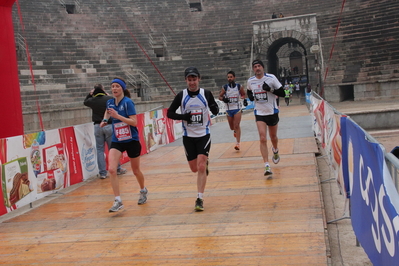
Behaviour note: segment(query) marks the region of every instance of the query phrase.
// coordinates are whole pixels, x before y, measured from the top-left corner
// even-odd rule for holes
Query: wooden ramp
[[[182,146],[165,146],[142,157],[142,167],[149,193],[146,205],[137,206],[138,186],[128,164],[128,173],[120,177],[122,196],[125,208],[117,213],[107,213],[114,200],[109,179],[95,179],[43,205],[0,224],[0,264],[17,265],[179,265],[327,265],[324,214],[319,185],[315,157],[317,147],[313,137],[280,139],[281,163],[271,166],[274,173],[272,180],[264,178],[258,140],[242,142],[240,152],[234,151],[232,142],[212,144],[210,159],[210,173],[204,197],[205,212],[194,212],[196,193],[196,175],[189,171]],[[285,108],[288,116],[293,113],[299,115],[306,107],[302,105]],[[254,119],[252,114],[245,114],[242,121]]]

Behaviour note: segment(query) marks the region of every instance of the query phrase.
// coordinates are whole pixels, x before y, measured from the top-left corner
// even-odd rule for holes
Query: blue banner
[[[387,169],[384,159],[384,153],[379,144],[368,141],[366,135],[363,130],[349,119],[343,119],[342,122],[343,171],[345,182],[349,181],[351,205],[351,221],[355,234],[371,261],[375,265],[399,265],[399,238],[398,234],[399,228],[399,219],[398,212],[395,208],[393,202],[397,201],[399,196],[396,191],[392,192],[393,183]]]
[[[348,142],[347,137],[348,139],[348,135],[346,132],[346,125],[347,117],[343,116],[341,117],[340,118],[341,131],[342,149],[342,160],[341,164],[342,168],[342,173],[344,182],[344,186],[347,197],[348,198],[350,198],[350,191],[348,169]]]

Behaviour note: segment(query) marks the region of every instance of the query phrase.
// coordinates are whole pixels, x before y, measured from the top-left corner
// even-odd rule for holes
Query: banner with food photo
[[[63,173],[61,169],[54,169],[43,172],[37,175],[37,193],[42,193],[48,191],[64,188],[65,180],[65,174]]]
[[[32,192],[33,188],[29,178],[28,171],[28,165],[26,157],[22,157],[2,164],[2,183],[3,195],[4,203],[6,207],[13,208],[12,206]]]
[[[44,169],[45,171],[59,169],[64,173],[68,172],[67,171],[67,163],[64,146],[61,142],[57,144],[53,145],[42,149],[43,151]]]

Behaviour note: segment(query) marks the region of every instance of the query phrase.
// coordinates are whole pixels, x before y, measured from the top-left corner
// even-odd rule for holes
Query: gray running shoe
[[[195,211],[202,211],[204,210],[203,203],[203,199],[197,198],[196,200],[195,207]]]
[[[100,179],[106,179],[107,177],[107,175],[102,175],[101,174]]]
[[[117,200],[115,200],[113,205],[109,210],[109,212],[116,212],[120,210],[124,207],[123,203]]]
[[[117,175],[121,175],[126,173],[128,171],[126,170],[127,169],[121,168],[117,170]]]
[[[264,176],[272,175],[271,167],[270,166],[266,166],[265,169]]]
[[[279,160],[280,162],[280,157],[278,151],[279,153],[278,148],[276,152],[272,147],[273,155],[272,160],[274,164],[278,164]]]
[[[138,205],[142,205],[142,204],[146,203],[147,199],[147,195],[148,191],[146,187],[145,190],[146,191],[140,191],[140,197],[138,201]]]

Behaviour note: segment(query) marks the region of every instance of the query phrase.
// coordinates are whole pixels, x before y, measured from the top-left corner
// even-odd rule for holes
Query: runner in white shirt
[[[247,102],[245,98],[245,92],[244,88],[241,84],[235,83],[235,72],[230,70],[227,74],[227,78],[229,83],[224,85],[221,90],[219,96],[219,100],[225,102],[226,108],[226,114],[230,129],[234,131],[234,136],[236,140],[235,150],[240,150],[240,139],[241,133],[240,124],[242,113],[242,103],[241,99],[244,99],[243,104],[245,106],[247,106]]]
[[[277,133],[279,117],[278,116],[279,111],[276,99],[276,95],[281,97],[285,96],[284,90],[281,84],[275,76],[264,72],[264,63],[260,60],[254,60],[252,63],[252,67],[255,75],[249,78],[247,84],[247,90],[248,98],[252,101],[254,101],[254,110],[260,141],[260,148],[265,166],[264,176],[273,175],[268,160],[267,135],[267,131],[269,128],[269,134],[272,144],[272,149],[273,153],[272,160],[276,165],[279,162],[280,158],[278,151],[278,140]]]
[[[210,130],[210,114],[209,109],[214,115],[218,114],[219,110],[218,106],[211,92],[199,87],[200,75],[196,67],[188,67],[185,71],[184,76],[187,84],[187,88],[177,94],[170,106],[167,112],[167,117],[176,120],[183,120],[183,143],[185,150],[188,163],[192,172],[197,173],[197,187],[198,193],[195,205],[195,211],[204,211],[203,202],[203,195],[207,179],[208,172],[208,157],[211,145]],[[175,112],[180,108],[181,114]]]

